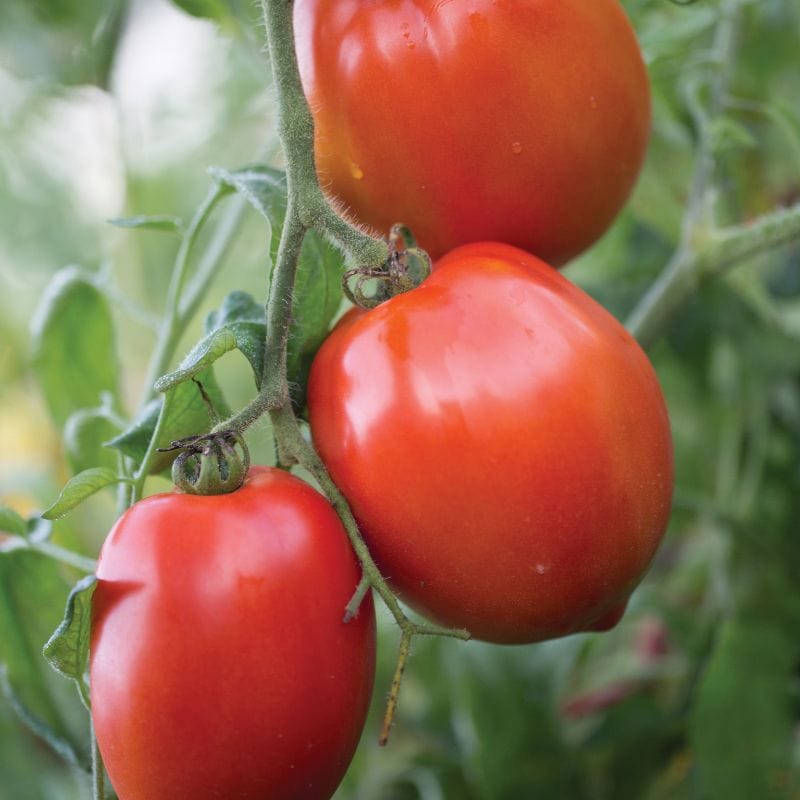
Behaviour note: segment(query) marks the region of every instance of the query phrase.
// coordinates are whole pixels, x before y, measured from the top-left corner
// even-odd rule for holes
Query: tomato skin
[[[496,240],[516,245],[560,266],[598,239],[627,200],[644,158],[650,129],[650,94],[647,74],[632,27],[617,0],[350,0],[295,0],[294,15],[296,46],[302,81],[314,117],[316,162],[322,186],[355,219],[386,233],[396,221],[408,225],[433,258],[469,241]]]
[[[231,494],[203,497],[175,493],[154,496],[137,503],[118,521],[104,545],[98,566],[90,656],[92,715],[102,756],[120,800],[203,800],[207,798],[291,800],[328,800],[343,776],[360,737],[372,689],[375,660],[375,621],[371,596],[366,597],[356,618],[344,625],[343,612],[360,578],[360,571],[335,512],[318,493],[298,479],[274,468],[252,467],[243,487]]]
[[[350,315],[326,340],[312,365],[308,397],[312,433],[321,457],[350,503],[377,564],[405,602],[441,624],[468,629],[475,638],[501,643],[526,643],[590,629],[604,630],[617,623],[628,597],[648,567],[668,522],[673,481],[671,434],[665,404],[654,371],[636,342],[608,312],[545,263],[508,245],[485,243],[461,247],[442,259],[423,285],[364,313]]]

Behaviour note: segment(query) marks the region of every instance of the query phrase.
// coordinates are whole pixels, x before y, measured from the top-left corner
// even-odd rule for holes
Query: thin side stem
[[[719,230],[704,243],[693,248],[679,248],[662,273],[643,296],[626,321],[626,327],[644,348],[649,347],[661,334],[674,314],[705,280],[717,277],[743,260],[800,239],[800,202],[788,208],[778,210],[763,215],[747,225],[733,226]]]
[[[412,633],[404,629],[401,637],[396,665],[386,705],[383,722],[378,742],[380,746],[386,746],[396,713],[398,702],[399,694],[405,669],[411,650]]]
[[[226,191],[223,187],[214,186],[195,214],[182,239],[175,261],[168,290],[165,312],[159,332],[156,349],[151,360],[144,386],[144,391],[140,406],[142,406],[155,395],[154,383],[167,369],[186,323],[186,317],[180,313],[181,298],[188,270],[190,256],[200,230]]]
[[[643,295],[627,319],[626,327],[645,348],[651,345],[666,328],[671,318],[705,280],[719,275],[744,259],[780,246],[800,236],[800,204],[765,214],[749,224],[718,229],[714,228],[712,179],[715,166],[713,143],[713,123],[724,110],[729,101],[729,89],[732,72],[737,62],[738,38],[743,0],[727,0],[722,6],[711,49],[710,74],[705,82],[694,82],[688,94],[688,104],[697,128],[698,146],[691,193],[682,224],[681,240],[673,256],[657,279]],[[708,101],[704,104],[701,97],[703,84],[708,88]]]
[[[93,800],[105,800],[105,774],[103,761],[100,752],[96,736],[93,722],[91,722],[91,739],[92,761],[92,794]]]

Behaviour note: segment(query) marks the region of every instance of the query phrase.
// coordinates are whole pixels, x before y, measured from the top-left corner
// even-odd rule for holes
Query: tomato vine
[[[261,0],[278,115],[278,130],[286,165],[286,206],[281,235],[271,270],[264,319],[256,396],[244,408],[213,425],[213,433],[241,435],[266,415],[272,424],[279,464],[287,468],[298,464],[313,476],[338,513],[363,570],[362,580],[342,613],[346,621],[354,617],[366,595],[372,590],[380,597],[400,630],[398,653],[379,742],[386,743],[397,706],[401,683],[415,636],[468,637],[467,631],[447,628],[409,617],[379,570],[365,542],[348,503],[310,442],[293,404],[288,360],[293,302],[302,247],[311,232],[336,246],[346,260],[345,270],[360,270],[363,274],[376,275],[389,271],[390,245],[349,223],[326,199],[315,171],[313,121],[300,81],[293,42],[291,0]],[[734,265],[800,237],[800,203],[767,212],[745,222],[718,226],[715,204],[717,198],[715,124],[737,102],[730,92],[730,77],[738,56],[740,26],[748,0],[725,0],[720,5],[712,47],[698,68],[685,98],[698,144],[691,192],[683,219],[679,244],[657,279],[636,301],[626,320],[626,327],[645,348],[655,344],[677,314],[705,282],[720,277]],[[230,175],[217,181],[185,229],[174,226],[182,238],[172,269],[165,307],[138,410],[144,413],[163,387],[175,388],[163,379],[175,358],[181,337],[200,306],[240,226],[248,202],[238,194],[214,230],[203,254],[194,265],[200,232],[205,229],[223,199],[232,193]],[[116,484],[119,514],[143,497],[147,482],[162,458],[165,443],[173,434],[169,403],[164,399],[147,430],[147,444],[136,458],[125,451],[119,458],[118,469],[97,468],[83,472],[70,482],[67,493],[44,516],[57,518],[93,492]],[[5,551],[25,548],[86,572],[94,571],[95,561],[29,534],[24,521],[8,514],[2,525],[14,535],[2,544]],[[93,742],[94,798],[103,798],[106,790],[99,753]],[[121,429],[111,402],[103,412]]]

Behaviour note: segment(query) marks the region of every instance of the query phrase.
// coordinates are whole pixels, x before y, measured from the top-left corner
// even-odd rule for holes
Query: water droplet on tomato
[[[514,141],[511,146],[512,152],[517,155],[521,154],[523,150],[522,144],[518,141]]]
[[[596,97],[591,95],[590,100],[590,105],[592,109],[596,109],[598,107],[598,103]]]
[[[349,167],[351,175],[355,180],[362,180],[364,176],[363,170],[361,169],[359,165],[351,161],[349,164]]]

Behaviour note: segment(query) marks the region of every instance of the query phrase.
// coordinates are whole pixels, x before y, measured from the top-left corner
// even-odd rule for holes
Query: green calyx
[[[361,308],[370,309],[395,296],[411,290],[420,285],[431,272],[432,264],[426,251],[418,247],[411,231],[403,225],[395,224],[388,237],[389,257],[379,268],[358,267],[344,273],[342,284],[344,293],[353,304]]]
[[[202,495],[215,495],[229,493],[235,491],[243,484],[250,465],[249,451],[241,434],[233,431],[221,431],[172,442],[169,450],[181,450],[172,466],[172,479],[177,489],[187,494]]]

